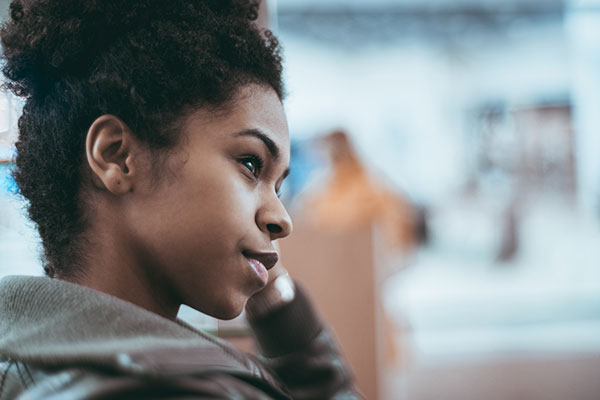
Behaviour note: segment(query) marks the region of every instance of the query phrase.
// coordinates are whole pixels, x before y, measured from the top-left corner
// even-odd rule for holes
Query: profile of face
[[[217,318],[228,319],[239,315],[249,297],[264,287],[267,279],[267,271],[278,259],[272,242],[291,234],[292,222],[278,196],[278,191],[289,170],[290,145],[287,123],[282,104],[275,92],[263,86],[249,85],[241,89],[234,103],[224,112],[215,113],[201,107],[183,121],[180,140],[174,149],[168,151],[165,162],[166,168],[157,179],[143,165],[141,155],[128,157],[117,172],[111,175],[110,169],[119,163],[107,164],[95,171],[106,188],[122,258],[128,262],[122,267],[134,272],[122,275],[122,279],[129,279],[133,290],[149,292],[154,299],[154,311],[165,315],[182,303]],[[88,157],[93,163],[94,141],[88,137]]]

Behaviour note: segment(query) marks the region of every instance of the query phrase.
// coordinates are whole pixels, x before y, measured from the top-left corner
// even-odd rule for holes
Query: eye
[[[240,163],[251,173],[256,177],[258,177],[261,171],[263,166],[263,162],[261,158],[255,155],[251,155],[253,156],[249,156],[243,157],[240,161]]]

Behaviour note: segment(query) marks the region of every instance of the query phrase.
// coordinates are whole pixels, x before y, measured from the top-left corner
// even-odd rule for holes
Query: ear
[[[116,195],[123,195],[133,190],[135,171],[133,159],[133,152],[137,143],[134,139],[132,133],[125,123],[116,116],[107,114],[99,117],[93,122],[88,131],[85,145],[87,162],[92,171],[92,178],[94,183],[98,188],[107,190]]]

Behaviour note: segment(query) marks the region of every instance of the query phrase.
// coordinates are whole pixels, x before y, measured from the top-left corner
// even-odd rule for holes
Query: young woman
[[[276,194],[288,172],[290,150],[287,124],[282,105],[281,61],[277,39],[268,31],[259,31],[252,22],[257,16],[257,3],[220,0],[13,0],[9,19],[0,30],[7,87],[26,100],[19,126],[15,178],[43,241],[45,277],[7,277],[0,282],[0,398],[81,399],[136,398],[358,398],[347,368],[301,289],[294,285],[279,262],[273,242],[290,234],[293,224]],[[223,320],[239,315],[245,307],[264,355],[259,359],[240,353],[222,342],[192,328],[176,318],[181,303]]]

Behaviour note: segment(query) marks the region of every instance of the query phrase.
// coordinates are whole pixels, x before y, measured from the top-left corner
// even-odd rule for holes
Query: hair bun
[[[33,0],[13,0],[10,6],[10,19],[5,23],[0,32],[6,62],[3,71],[10,82],[6,85],[18,95],[27,96],[33,92],[42,93],[64,76],[85,74],[92,66],[96,55],[129,30],[144,29],[152,29],[148,22],[182,7],[202,10],[222,18],[240,18],[255,19],[257,14],[258,1],[214,0],[169,0]]]
[[[118,21],[110,21],[110,17],[117,15],[105,13],[116,1],[80,1],[74,0],[48,1],[14,0],[10,6],[10,20],[5,23],[1,32],[5,60],[4,73],[11,82],[7,85],[19,95],[27,95],[34,91],[42,90],[64,75],[81,73],[88,68],[95,52],[119,33]],[[122,1],[124,5],[130,1]]]

